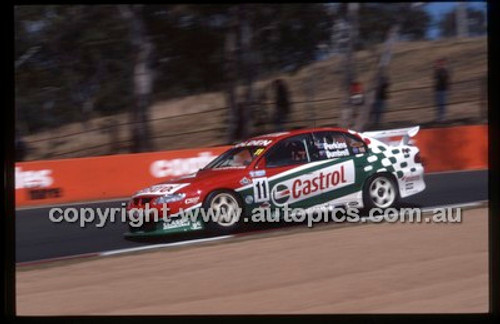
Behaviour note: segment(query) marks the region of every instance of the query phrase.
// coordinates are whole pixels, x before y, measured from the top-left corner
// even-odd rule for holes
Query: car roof
[[[288,131],[274,133],[259,135],[248,139],[241,142],[244,143],[252,141],[270,140],[274,143],[286,138],[302,134],[305,134],[313,132],[329,131],[333,131],[346,133],[350,133],[354,135],[358,135],[359,136],[357,132],[345,128],[335,127],[321,127],[317,128],[300,129]]]

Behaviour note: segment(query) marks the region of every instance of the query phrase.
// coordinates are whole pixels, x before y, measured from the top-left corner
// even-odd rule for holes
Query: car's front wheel
[[[206,221],[206,225],[208,230],[219,233],[229,233],[239,228],[242,222],[243,206],[241,199],[234,192],[227,190],[218,190],[209,194],[203,205],[206,215],[211,216]]]
[[[389,208],[395,205],[399,197],[397,184],[395,182],[390,176],[384,174],[382,175],[376,175],[368,181],[365,186],[363,195],[364,203],[365,207],[369,209],[372,208],[379,208],[384,209]]]

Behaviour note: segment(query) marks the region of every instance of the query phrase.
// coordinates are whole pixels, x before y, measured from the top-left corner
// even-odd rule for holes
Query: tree
[[[241,58],[245,90],[244,97],[241,103],[243,110],[240,114],[240,118],[243,118],[244,122],[240,123],[242,128],[241,133],[242,140],[248,136],[253,120],[254,96],[255,98],[253,84],[257,76],[258,67],[256,64],[256,54],[254,48],[254,29],[255,27],[251,22],[256,9],[249,4],[240,5],[240,17],[241,39]]]
[[[328,43],[330,39],[332,18],[325,4],[301,3],[284,5],[278,4],[269,4],[256,6],[253,24],[255,28],[261,30],[255,37],[256,50],[263,55],[262,68],[268,71],[285,69],[296,70],[316,59],[317,48],[319,44]]]
[[[252,112],[255,95],[253,85],[258,75],[258,71],[265,71],[269,72],[288,68],[294,70],[314,60],[318,44],[328,39],[328,15],[324,9],[323,5],[312,4],[290,5],[285,6],[252,4],[253,5],[241,5],[230,8],[226,8],[225,13],[228,17],[225,21],[227,26],[226,30],[225,59],[226,103],[230,107],[229,136],[229,142],[235,141],[238,131],[242,137],[250,133],[247,127],[251,125]],[[238,98],[235,93],[235,87],[239,84],[244,85],[244,93],[242,98]],[[237,122],[242,115],[246,123]],[[293,39],[288,39],[293,33]]]
[[[478,36],[485,35],[487,30],[486,27],[486,16],[484,11],[470,7],[467,7],[467,26],[469,36]],[[456,16],[456,12],[453,10],[444,14],[438,22],[438,27],[441,37],[454,37],[457,35]]]
[[[224,56],[225,97],[227,105],[229,109],[229,113],[228,142],[231,143],[236,139],[236,134],[238,118],[238,110],[236,94],[236,85],[238,77],[238,34],[239,28],[237,7],[228,8],[228,16],[225,35]]]
[[[16,109],[19,120],[25,121],[27,132],[35,132],[43,128],[51,128],[73,122],[83,122],[93,116],[102,116],[131,111],[135,101],[135,93],[123,89],[134,89],[136,71],[141,67],[146,75],[154,71],[155,79],[154,100],[209,91],[224,91],[229,95],[237,86],[246,85],[248,97],[242,101],[252,102],[252,85],[256,78],[285,70],[294,71],[316,59],[319,44],[329,44],[332,15],[327,9],[327,4],[252,4],[241,14],[236,14],[236,22],[240,19],[242,23],[235,28],[230,22],[233,16],[231,9],[238,6],[230,4],[208,5],[147,5],[131,17],[141,17],[143,26],[136,29],[137,19],[123,19],[115,5],[86,6],[82,5],[16,6],[15,11]],[[147,45],[140,46],[131,42],[132,29],[143,30]],[[227,104],[232,107],[239,99],[233,94]],[[146,121],[147,117],[140,115],[133,122]],[[139,56],[146,57],[147,64],[139,64]],[[239,45],[245,46],[245,50],[239,51]]]
[[[347,28],[347,40],[344,51],[344,82],[343,84],[345,93],[345,100],[343,106],[341,117],[342,117],[341,124],[348,128],[352,119],[353,111],[353,106],[350,99],[351,94],[350,89],[351,84],[356,80],[356,69],[354,48],[358,38],[358,18],[359,4],[355,3],[348,3],[347,8],[346,19],[345,23]]]
[[[128,5],[123,5],[119,7],[122,17],[130,23],[130,40],[134,47],[136,53],[133,79],[134,83],[134,87],[135,105],[132,105],[130,120],[132,127],[132,152],[142,152],[152,150],[152,146],[148,120],[148,109],[151,102],[151,96],[153,84],[153,72],[151,68],[154,47],[145,28],[142,16],[142,6],[129,7]]]
[[[425,39],[427,31],[430,25],[431,19],[429,15],[423,6],[413,6],[412,3],[392,3],[388,4],[374,3],[362,3],[359,12],[359,41],[357,48],[365,48],[383,42],[386,38],[387,31],[400,20],[400,28],[399,37],[411,41]]]
[[[117,16],[115,6],[21,6],[15,8],[15,49],[19,64],[15,70],[16,86],[16,111],[20,118],[26,122],[27,132],[35,131],[43,127],[53,127],[69,122],[86,120],[94,109],[102,113],[113,113],[126,107],[130,101],[127,93],[120,93],[129,80],[130,68],[127,63],[128,43],[123,31],[126,27]],[[44,116],[42,107],[50,107],[50,114]],[[32,55],[24,55],[31,48],[38,48]],[[113,82],[103,82],[110,80],[112,75]]]
[[[404,21],[400,20],[395,23],[388,31],[383,51],[378,62],[377,67],[368,89],[365,102],[356,119],[355,128],[358,131],[364,131],[367,124],[369,115],[375,101],[376,89],[380,86],[380,82],[382,82],[382,76],[387,75],[386,71],[392,57],[392,52],[394,45],[398,38],[401,24]]]
[[[455,18],[456,24],[456,36],[459,37],[467,37],[468,35],[468,24],[467,15],[466,4],[462,2],[458,2],[456,6],[456,20]]]

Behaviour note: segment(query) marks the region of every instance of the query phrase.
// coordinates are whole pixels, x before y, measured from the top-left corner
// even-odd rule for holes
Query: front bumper
[[[160,221],[156,222],[145,223],[138,227],[134,227],[129,224],[129,231],[123,234],[126,238],[138,237],[154,237],[168,235],[178,233],[183,233],[203,230],[205,228],[203,222],[200,220],[192,221],[188,219],[174,219],[169,222]]]

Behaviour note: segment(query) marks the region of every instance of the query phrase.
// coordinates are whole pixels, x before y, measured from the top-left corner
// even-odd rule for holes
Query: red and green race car
[[[129,232],[125,233],[126,237],[156,236],[174,233],[209,229],[227,233],[242,225],[242,215],[248,215],[256,208],[300,208],[307,210],[337,206],[360,208],[388,208],[394,206],[399,199],[421,192],[425,189],[424,170],[418,147],[410,144],[410,139],[419,131],[418,127],[361,133],[341,128],[314,128],[262,135],[237,144],[213,160],[198,172],[155,185],[137,192],[128,203],[127,209],[141,210],[147,203],[149,210],[157,209],[160,216],[164,215],[162,207],[168,205],[168,217],[145,221],[138,227],[129,226]],[[237,217],[222,217],[208,221],[201,218],[177,217],[183,213],[197,210],[211,209],[215,212],[241,210]],[[402,136],[398,143],[382,141]]]

